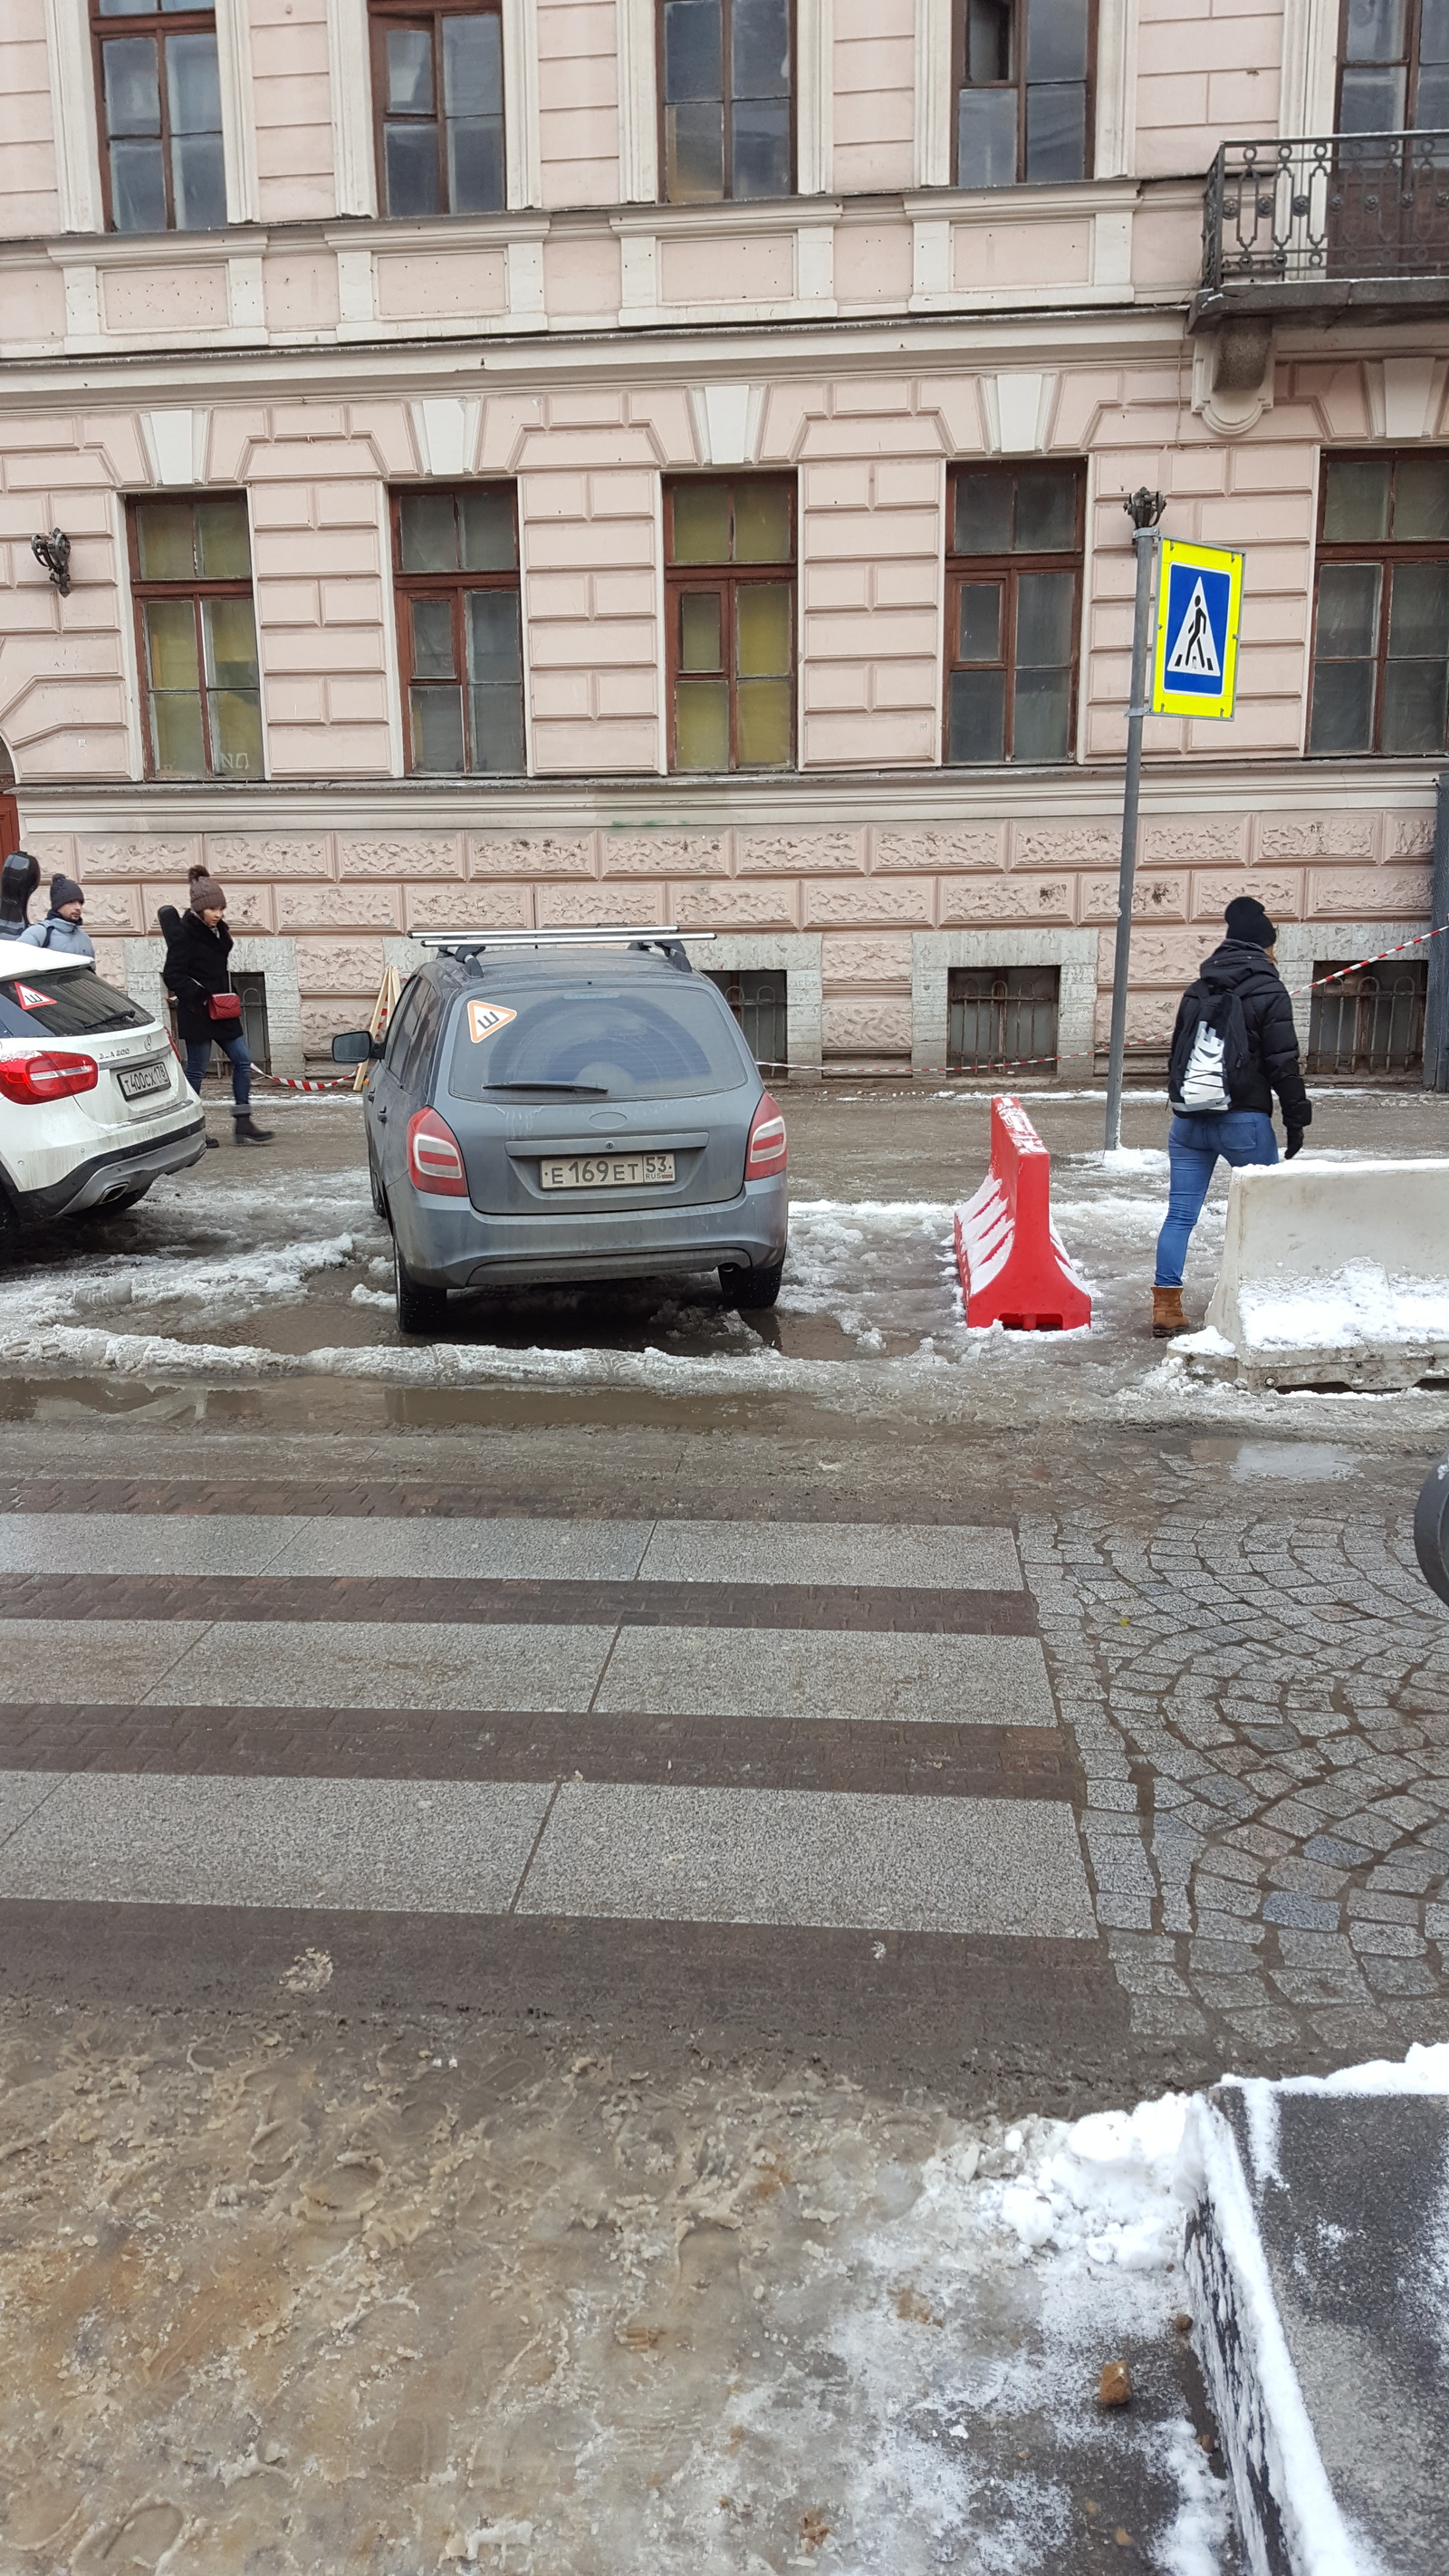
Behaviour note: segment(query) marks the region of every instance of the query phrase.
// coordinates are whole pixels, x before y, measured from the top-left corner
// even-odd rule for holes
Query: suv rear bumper
[[[708,1270],[727,1264],[744,1269],[773,1267],[783,1259],[788,1235],[788,1184],[782,1177],[748,1184],[736,1198],[724,1204],[651,1209],[634,1206],[616,1215],[597,1209],[515,1217],[483,1214],[467,1203],[405,1188],[392,1194],[390,1212],[407,1267],[420,1284],[458,1289],[567,1280],[583,1281]]]
[[[75,1167],[62,1180],[28,1192],[10,1191],[17,1215],[26,1223],[45,1222],[64,1215],[81,1213],[136,1186],[195,1163],[205,1152],[205,1121],[199,1114],[180,1129],[105,1153]]]

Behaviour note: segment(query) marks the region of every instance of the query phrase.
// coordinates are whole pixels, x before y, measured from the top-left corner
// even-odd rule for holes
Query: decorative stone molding
[[[709,383],[689,389],[689,401],[700,463],[715,466],[739,466],[756,462],[766,389],[753,384]]]
[[[1014,371],[985,375],[980,379],[989,442],[993,451],[1000,454],[1041,453],[1049,444],[1051,417],[1055,407],[1059,381],[1056,371]]]
[[[439,397],[411,401],[408,406],[423,474],[453,479],[472,475],[476,469],[482,400]]]
[[[1226,320],[1216,331],[1203,333],[1194,338],[1192,409],[1215,435],[1232,439],[1246,434],[1272,408],[1274,387],[1272,323],[1262,317],[1247,316]]]
[[[506,199],[510,209],[539,207],[542,195],[538,99],[539,87],[536,10],[531,0],[502,0],[502,31]]]
[[[694,953],[700,970],[731,972],[783,971],[786,977],[787,1035],[792,1081],[818,1081],[822,1058],[822,943],[819,935],[726,933]]]
[[[952,0],[916,0],[915,81],[915,185],[921,189],[949,187],[951,180],[952,145],[951,130],[952,105],[953,15]]]
[[[830,193],[833,183],[834,0],[796,0],[796,39],[795,43],[797,190],[803,198]]]
[[[1013,931],[965,930],[917,933],[912,942],[912,1065],[914,1071],[933,1072],[945,1066],[948,1030],[948,975],[952,968],[1044,965],[1059,968],[1058,1068],[1091,1067],[1097,990],[1098,934],[1093,930],[1025,928]]]
[[[61,232],[87,234],[101,231],[100,163],[94,76],[86,0],[46,0],[44,10]],[[99,305],[90,329],[99,329]]]
[[[456,833],[428,838],[406,834],[376,839],[357,839],[338,834],[338,872],[341,879],[362,878],[460,877],[462,873],[461,852]]]
[[[258,219],[258,171],[249,21],[245,0],[215,0],[227,218],[229,224],[248,224]]]
[[[331,108],[338,215],[376,216],[378,203],[371,101],[367,0],[328,0],[327,21]]]
[[[470,837],[468,848],[468,875],[473,878],[595,877],[594,834],[585,832],[574,834],[546,834],[538,837],[510,835]]]
[[[1444,395],[1446,363],[1427,352],[1410,356],[1369,360],[1364,363],[1364,379],[1373,437],[1400,443],[1436,437]]]
[[[617,0],[621,202],[654,204],[659,199],[656,68],[656,0]]]
[[[161,486],[189,487],[206,480],[206,456],[211,416],[208,409],[182,409],[174,410],[143,410],[136,415],[153,480]]]
[[[1139,0],[1098,0],[1096,28],[1094,175],[1099,179],[1133,172],[1135,165]]]

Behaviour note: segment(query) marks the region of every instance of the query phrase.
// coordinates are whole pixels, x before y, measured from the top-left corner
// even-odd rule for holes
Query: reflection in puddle
[[[1341,1480],[1355,1473],[1363,1462],[1356,1452],[1328,1444],[1271,1441],[1247,1442],[1225,1437],[1194,1440],[1189,1447],[1193,1465],[1225,1466],[1233,1480],[1274,1479],[1313,1484]]]

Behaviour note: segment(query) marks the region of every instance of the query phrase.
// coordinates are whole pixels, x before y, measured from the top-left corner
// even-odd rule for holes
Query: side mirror
[[[383,1054],[384,1040],[374,1038],[367,1030],[357,1030],[334,1035],[331,1045],[332,1060],[337,1063],[356,1065],[366,1063]]]

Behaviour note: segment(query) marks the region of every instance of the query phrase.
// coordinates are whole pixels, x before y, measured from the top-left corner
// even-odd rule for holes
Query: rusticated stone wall
[[[1034,932],[1097,931],[1097,1038],[1105,1040],[1115,920],[1117,835],[1113,824],[1004,819],[961,827],[858,824],[783,829],[744,824],[696,831],[587,824],[538,832],[333,831],[112,836],[42,831],[28,837],[44,868],[63,867],[86,884],[91,929],[119,975],[122,941],[151,931],[159,904],[183,901],[187,867],[202,859],[227,885],[233,929],[258,941],[281,936],[295,956],[304,1046],[315,1056],[377,991],[387,941],[418,929],[666,923],[733,934],[819,935],[823,1059],[909,1060],[912,1049],[912,937],[919,932],[973,931],[1020,937],[1023,963],[1037,955]],[[1426,912],[1430,814],[1360,811],[1222,815],[1146,823],[1137,887],[1129,1034],[1142,1043],[1166,1033],[1182,986],[1219,933],[1224,905],[1236,893],[1253,892],[1276,918],[1333,947],[1333,924],[1415,922]]]

